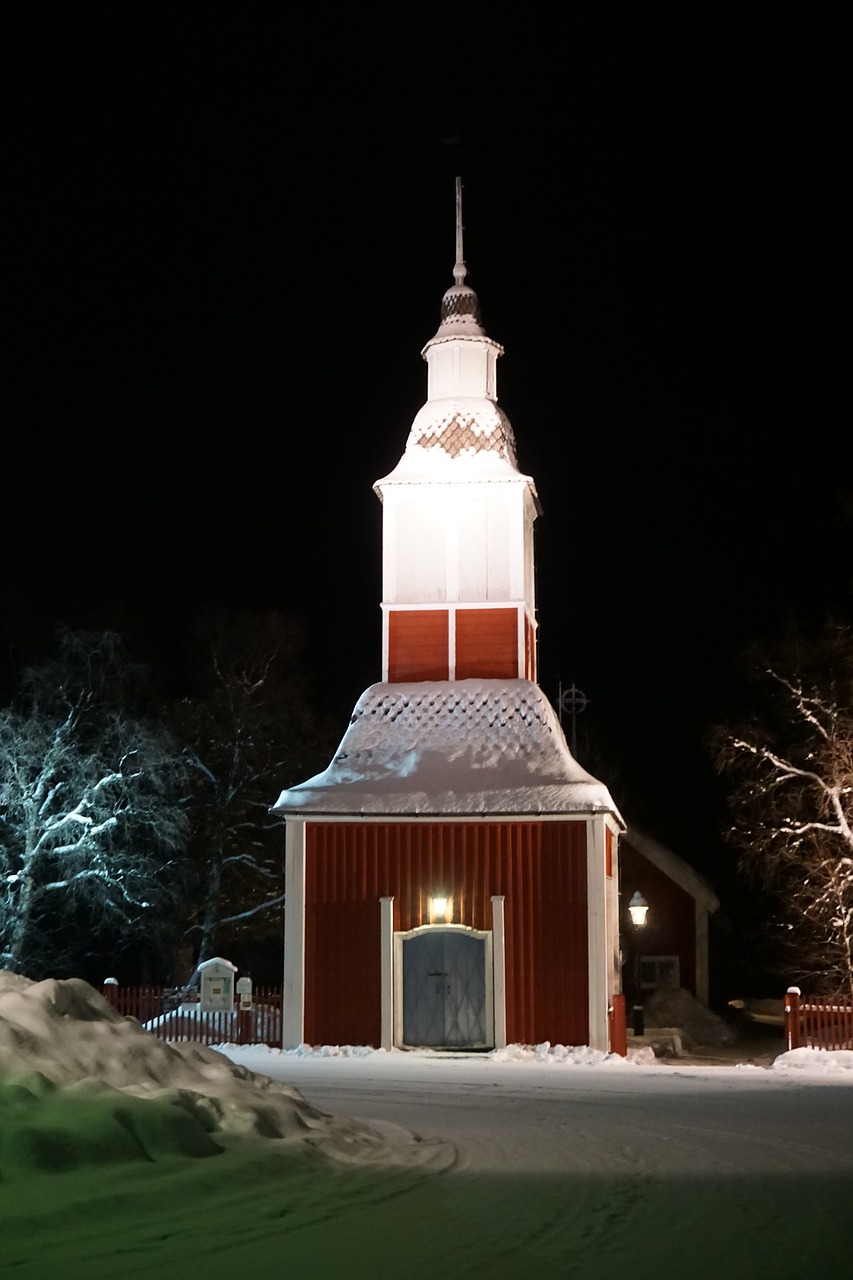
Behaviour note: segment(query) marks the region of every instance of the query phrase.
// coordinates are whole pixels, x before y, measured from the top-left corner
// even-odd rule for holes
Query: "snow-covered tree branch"
[[[758,670],[763,712],[745,729],[719,731],[715,744],[718,768],[733,779],[732,804],[735,821],[728,835],[741,851],[742,864],[773,894],[778,907],[775,925],[793,979],[853,995],[853,631],[832,623],[814,643],[791,642]]]
[[[107,634],[62,633],[56,661],[24,673],[16,702],[0,714],[0,965],[36,976],[77,964],[93,936],[105,927],[116,946],[129,940],[132,928],[177,893],[174,855],[182,848],[186,823],[180,802],[185,771],[179,754],[165,728],[132,715],[129,688],[136,673],[117,637]]]

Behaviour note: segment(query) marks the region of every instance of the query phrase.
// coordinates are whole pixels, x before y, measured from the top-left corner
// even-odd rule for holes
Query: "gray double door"
[[[403,1043],[409,1046],[464,1048],[486,1047],[493,1045],[493,1030],[487,1017],[487,940],[485,936],[440,929],[430,929],[402,941],[403,991]]]

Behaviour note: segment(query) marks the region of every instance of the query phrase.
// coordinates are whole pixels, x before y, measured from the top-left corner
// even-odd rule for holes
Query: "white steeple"
[[[421,352],[428,365],[428,401],[456,396],[480,397],[494,402],[496,397],[496,362],[504,350],[499,344],[489,339],[482,325],[478,298],[474,290],[465,284],[467,269],[464,259],[461,178],[456,178],[456,259],[453,271],[454,283],[446,292],[442,300],[440,325],[435,335]]]
[[[533,480],[518,470],[513,430],[496,397],[496,363],[504,349],[484,332],[477,293],[467,284],[463,242],[461,179],[456,179],[456,251],[452,285],[443,296],[438,331],[421,351],[428,365],[427,400],[414,419],[402,458],[392,472],[374,485],[383,503],[383,672],[386,679],[430,679],[501,676],[533,678],[535,617],[532,528],[539,509]]]
[[[425,469],[431,472],[445,460],[471,459],[477,454],[491,454],[489,472],[494,473],[494,464],[499,458],[517,474],[515,442],[510,421],[497,402],[496,362],[504,348],[487,335],[482,324],[479,301],[474,290],[464,282],[467,274],[463,248],[462,179],[456,178],[456,258],[453,270],[454,282],[442,298],[439,328],[421,352],[428,365],[427,401],[415,417],[400,464],[385,480],[379,481],[375,487],[382,497],[382,487]],[[533,481],[526,478],[534,495]]]

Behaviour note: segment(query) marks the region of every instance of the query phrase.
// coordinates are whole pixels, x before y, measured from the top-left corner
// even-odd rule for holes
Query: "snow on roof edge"
[[[686,861],[655,839],[640,831],[629,823],[626,828],[625,837],[626,842],[672,880],[676,884],[696,900],[702,903],[711,915],[720,908],[720,901],[710,884]]]
[[[466,803],[430,795],[427,806],[419,807],[414,800],[401,798],[399,806],[390,805],[387,797],[370,793],[358,807],[342,804],[336,807],[330,803],[326,788],[307,788],[300,793],[300,787],[283,791],[269,813],[282,817],[327,817],[361,819],[403,818],[415,820],[479,818],[505,821],[515,819],[526,820],[556,817],[582,818],[601,813],[610,814],[624,830],[624,821],[614,803],[575,803],[502,807],[485,801],[480,805],[469,795],[465,796]],[[299,797],[293,801],[294,790]],[[316,805],[310,802],[317,796]]]

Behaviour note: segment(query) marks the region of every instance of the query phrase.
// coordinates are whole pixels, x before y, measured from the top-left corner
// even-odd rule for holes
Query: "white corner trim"
[[[505,916],[504,907],[505,899],[503,895],[493,895],[491,899],[492,909],[493,982],[494,1040],[496,1049],[505,1048],[507,1043],[506,1020],[506,982],[505,959]]]
[[[393,911],[394,897],[382,896],[380,901],[381,994],[381,1048],[390,1051],[393,1047],[394,1021],[394,984]]]
[[[589,1023],[588,1042],[591,1048],[606,1051],[609,1047],[608,1022],[608,970],[609,952],[607,932],[607,903],[605,861],[605,824],[602,814],[587,819],[587,904],[588,926],[588,1019]]]
[[[285,887],[286,891],[284,937],[283,1028],[283,1049],[296,1049],[303,1043],[304,1030],[305,858],[305,823],[303,819],[288,817],[285,826]]]

